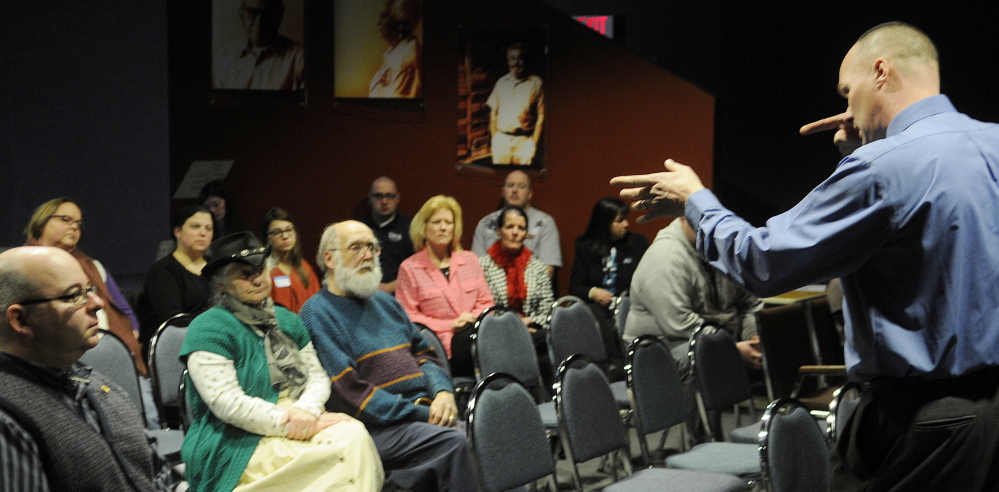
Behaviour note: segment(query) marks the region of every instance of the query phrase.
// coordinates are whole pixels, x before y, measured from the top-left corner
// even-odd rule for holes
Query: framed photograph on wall
[[[423,0],[334,0],[334,94],[335,98],[358,99],[422,100],[423,96],[423,21]]]
[[[527,30],[463,32],[461,43],[463,55],[459,68],[457,164],[459,169],[466,166],[544,171],[544,131],[549,122],[545,119],[545,93],[548,88],[544,83],[547,74],[548,60],[547,37],[545,28]]]
[[[303,0],[212,0],[212,89],[225,90],[299,92],[304,94],[305,84],[304,11]]]

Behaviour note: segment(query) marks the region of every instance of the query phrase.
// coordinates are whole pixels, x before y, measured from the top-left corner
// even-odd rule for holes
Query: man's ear
[[[336,266],[333,260],[333,251],[328,250],[323,252],[323,256],[324,264],[329,272],[334,271]]]
[[[9,324],[14,332],[24,336],[33,337],[33,331],[28,324],[27,317],[27,309],[23,306],[19,304],[10,305],[5,313],[4,313]]]
[[[875,60],[873,67],[873,72],[876,79],[874,84],[879,88],[884,87],[888,82],[888,78],[893,75],[893,68],[892,64],[882,57]]]

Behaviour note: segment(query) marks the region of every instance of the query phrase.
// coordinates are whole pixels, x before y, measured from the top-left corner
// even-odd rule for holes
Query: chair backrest
[[[111,332],[101,329],[101,336],[97,346],[87,351],[81,356],[80,361],[109,378],[124,389],[128,395],[132,399],[140,413],[145,417],[144,405],[139,380],[139,375],[136,369],[130,350],[120,338]]]
[[[766,410],[763,419],[764,425],[760,437],[759,448],[763,480],[769,485],[769,490],[776,492],[787,492],[827,490],[829,482],[829,450],[825,436],[807,409],[794,399],[778,399],[771,403]]]
[[[805,302],[809,325],[814,341],[817,363],[827,365],[844,365],[844,350],[841,338],[827,298],[825,296],[809,300]]]
[[[451,369],[447,358],[445,349],[442,343],[435,333],[428,327],[419,323],[416,323],[420,333],[427,342],[433,347],[436,357],[441,363],[443,368],[450,378],[451,375]]]
[[[860,401],[859,389],[851,383],[836,389],[833,394],[827,418],[827,424],[828,440],[832,443],[837,443],[842,433],[843,429],[848,420],[856,409]]]
[[[696,388],[707,410],[723,410],[750,398],[752,394],[747,372],[732,336],[725,330],[703,325],[695,330],[691,336],[689,356]]]
[[[182,419],[179,410],[179,395],[178,390],[185,365],[180,361],[179,356],[186,333],[193,316],[186,314],[178,314],[165,321],[157,330],[150,342],[150,351],[149,364],[154,400],[164,423],[168,425],[179,425]]]
[[[479,380],[493,373],[502,373],[509,374],[535,394],[542,386],[540,372],[533,342],[524,324],[514,311],[506,311],[498,314],[486,313],[480,316],[475,326],[475,335],[472,348]],[[545,395],[535,395],[540,398]]]
[[[567,454],[571,462],[578,463],[624,448],[627,444],[624,425],[608,381],[602,370],[589,358],[580,354],[575,354],[567,358],[559,367],[556,376],[556,408],[561,436],[565,444]]]
[[[590,309],[584,302],[574,302],[565,306],[557,304],[552,313],[548,336],[553,365],[561,362],[573,354],[583,354],[599,363],[605,362],[608,356],[600,333],[600,329],[597,321]]]
[[[797,302],[788,305],[765,308],[757,313],[757,327],[763,358],[763,368],[769,396],[771,400],[790,397],[798,377],[798,368],[804,365],[814,365],[818,362],[815,357],[805,303]]]
[[[641,435],[662,431],[685,421],[688,413],[683,396],[683,387],[674,361],[669,351],[664,344],[652,335],[644,335],[635,339],[629,347],[626,367],[628,376],[627,381],[633,397],[633,407],[637,427]]]
[[[490,492],[505,491],[519,487],[555,473],[555,462],[550,449],[541,418],[533,398],[513,376],[501,373],[492,373],[477,384],[469,404],[468,435],[480,490]]]

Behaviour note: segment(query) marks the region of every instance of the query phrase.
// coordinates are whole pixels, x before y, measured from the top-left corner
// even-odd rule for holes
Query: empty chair
[[[553,364],[559,363],[574,354],[583,354],[593,360],[603,369],[610,379],[622,379],[612,383],[612,390],[616,400],[621,408],[629,408],[630,402],[624,377],[623,368],[612,367],[609,362],[605,346],[600,334],[598,322],[586,304],[573,297],[575,301],[563,298],[555,303],[549,327],[549,349]]]
[[[149,366],[154,399],[164,428],[180,428],[182,424],[178,389],[180,385],[184,366],[179,357],[182,345],[187,332],[187,327],[193,319],[192,315],[182,313],[167,319],[157,330],[150,342]]]
[[[709,435],[718,440],[724,440],[719,418],[709,419],[709,412],[718,412],[735,406],[737,427],[729,433],[729,439],[736,443],[756,443],[760,429],[760,422],[755,419],[755,408],[747,372],[732,336],[727,331],[704,325],[694,330],[691,336],[688,355],[695,384],[695,397],[702,421]],[[741,412],[737,405],[745,401],[749,402],[752,423],[741,427]]]
[[[525,485],[547,477],[548,489],[554,492],[558,489],[554,479],[555,463],[549,446],[545,428],[532,396],[513,376],[501,373],[491,373],[476,385],[469,403],[468,436],[479,489],[486,492],[501,492]]]
[[[771,492],[823,491],[828,489],[830,472],[829,451],[825,436],[807,409],[794,399],[780,399],[770,403],[763,416],[764,428],[760,435],[759,445],[763,482]]]
[[[543,386],[534,344],[523,323],[514,311],[495,310],[491,308],[481,314],[476,322],[472,350],[473,357],[480,380],[484,377],[494,373],[504,373],[510,375],[531,392],[547,429],[554,431],[558,428],[554,408],[549,389]]]
[[[646,465],[652,466],[652,459],[648,447],[646,435],[663,431],[663,440],[666,436],[665,431],[678,424],[684,423],[689,415],[683,397],[682,383],[674,362],[667,348],[656,338],[650,335],[643,335],[633,341],[627,351],[627,381],[632,400],[632,405],[641,453]]]
[[[745,489],[746,483],[735,476],[719,473],[708,473],[689,470],[650,468],[632,474],[624,425],[619,418],[619,410],[604,374],[588,357],[576,354],[566,359],[559,367],[556,378],[556,404],[560,428],[560,434],[567,457],[572,466],[573,478],[576,490],[584,491],[578,470],[577,463],[608,455],[615,483],[603,489],[607,491],[644,490],[657,491],[679,490],[688,491],[737,491]],[[622,465],[625,478],[618,482],[618,464]],[[755,446],[751,446],[751,461],[756,462]]]

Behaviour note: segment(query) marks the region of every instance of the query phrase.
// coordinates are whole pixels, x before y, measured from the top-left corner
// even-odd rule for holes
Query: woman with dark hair
[[[203,275],[210,281],[215,306],[192,320],[180,353],[187,365],[191,423],[180,452],[186,465],[186,477],[192,491],[380,491],[384,472],[374,444],[363,424],[345,414],[325,412],[325,404],[331,392],[330,382],[300,318],[270,300],[270,279],[264,270],[268,251],[249,231],[223,237],[212,245],[207,255],[211,260],[203,269]]]
[[[585,299],[600,323],[606,347],[614,362],[622,362],[623,358],[611,308],[614,297],[625,294],[629,288],[634,271],[648,246],[648,241],[645,236],[628,232],[627,207],[619,198],[603,197],[594,205],[586,231],[576,239],[575,254],[570,277],[570,294]]]
[[[205,184],[200,191],[198,202],[213,215],[215,238],[238,232],[251,230],[249,226],[242,216],[233,194],[222,180],[214,180]]]
[[[213,238],[213,222],[211,213],[201,206],[193,204],[181,208],[174,220],[172,229],[176,244],[174,251],[153,264],[146,277],[143,294],[138,307],[141,325],[140,340],[147,350],[149,341],[163,322],[176,314],[185,313],[195,315],[207,309],[209,293],[208,282],[200,276],[206,262],[203,256]]]
[[[539,335],[539,330],[547,327],[548,319],[553,307],[554,297],[546,265],[536,258],[531,250],[523,244],[528,232],[528,221],[526,213],[521,207],[508,206],[500,212],[497,226],[498,240],[487,249],[487,253],[479,258],[487,283],[497,305],[502,305],[518,313],[524,323],[535,336],[543,339],[543,334]]]
[[[100,262],[86,255],[79,249],[78,244],[82,237],[83,222],[81,209],[72,198],[63,197],[47,201],[36,209],[24,231],[27,238],[26,245],[58,247],[68,252],[78,260],[90,282],[96,289],[95,293],[105,302],[105,308],[98,311],[97,315],[100,327],[117,335],[130,349],[137,369],[144,377],[147,373],[147,368],[142,358],[142,352],[137,338],[139,325],[135,315],[110,274]]]
[[[312,267],[302,258],[301,247],[297,237],[297,232],[292,219],[282,208],[274,207],[264,214],[262,230],[272,247],[271,252],[267,259],[267,267],[272,283],[271,298],[278,304],[294,312],[298,313],[306,300],[319,290],[320,283]]]

